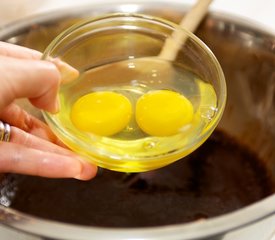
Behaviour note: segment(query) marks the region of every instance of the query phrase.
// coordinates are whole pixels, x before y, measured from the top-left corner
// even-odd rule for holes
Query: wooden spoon
[[[213,0],[198,0],[194,6],[192,8],[184,17],[181,21],[179,25],[183,28],[191,32],[194,32],[199,25],[202,20],[205,16],[208,10],[209,5],[210,5]],[[159,58],[171,61],[175,60],[176,57],[179,50],[186,40],[187,40],[188,36],[185,32],[175,30],[177,31],[174,31],[171,37],[167,39],[159,55]]]

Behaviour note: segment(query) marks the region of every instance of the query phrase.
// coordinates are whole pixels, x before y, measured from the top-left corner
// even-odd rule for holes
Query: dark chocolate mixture
[[[206,143],[191,155],[175,163],[161,169],[145,173],[131,174],[126,174],[102,170],[96,178],[87,182],[61,179],[57,180],[26,176],[14,175],[8,175],[16,194],[11,198],[11,207],[26,213],[44,218],[66,222],[87,225],[122,227],[135,227],[164,225],[192,221],[203,218],[207,218],[223,214],[238,209],[261,199],[271,194],[274,189],[264,167],[254,155],[217,130]]]

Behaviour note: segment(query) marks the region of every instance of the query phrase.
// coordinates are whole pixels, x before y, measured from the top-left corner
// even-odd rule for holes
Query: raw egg
[[[81,97],[73,104],[71,112],[71,119],[76,128],[83,131],[92,133],[103,136],[110,136],[120,132],[127,126],[131,118],[132,112],[132,106],[129,100],[123,95],[115,92],[109,91],[101,91],[99,92],[93,92],[88,94]]]
[[[153,91],[150,91],[139,98],[136,105],[136,119],[137,123],[142,130],[146,133],[153,136],[170,136],[179,133],[180,129],[191,122],[193,118],[194,112],[193,107],[191,103],[186,97],[179,93],[169,90],[157,90]]]

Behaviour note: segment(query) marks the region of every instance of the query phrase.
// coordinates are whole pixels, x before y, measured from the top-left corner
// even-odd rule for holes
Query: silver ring
[[[0,141],[9,142],[11,133],[11,128],[9,124],[5,123],[0,120]]]

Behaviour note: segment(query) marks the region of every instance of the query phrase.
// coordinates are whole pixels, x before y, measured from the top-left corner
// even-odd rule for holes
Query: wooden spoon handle
[[[192,8],[184,17],[181,21],[179,25],[183,28],[191,32],[194,32],[206,14],[209,6],[213,0],[198,0],[194,6]],[[167,39],[159,55],[160,58],[170,61],[173,61],[176,57],[179,50],[184,43],[188,37],[189,36],[182,31],[179,31],[175,30],[170,38]]]

